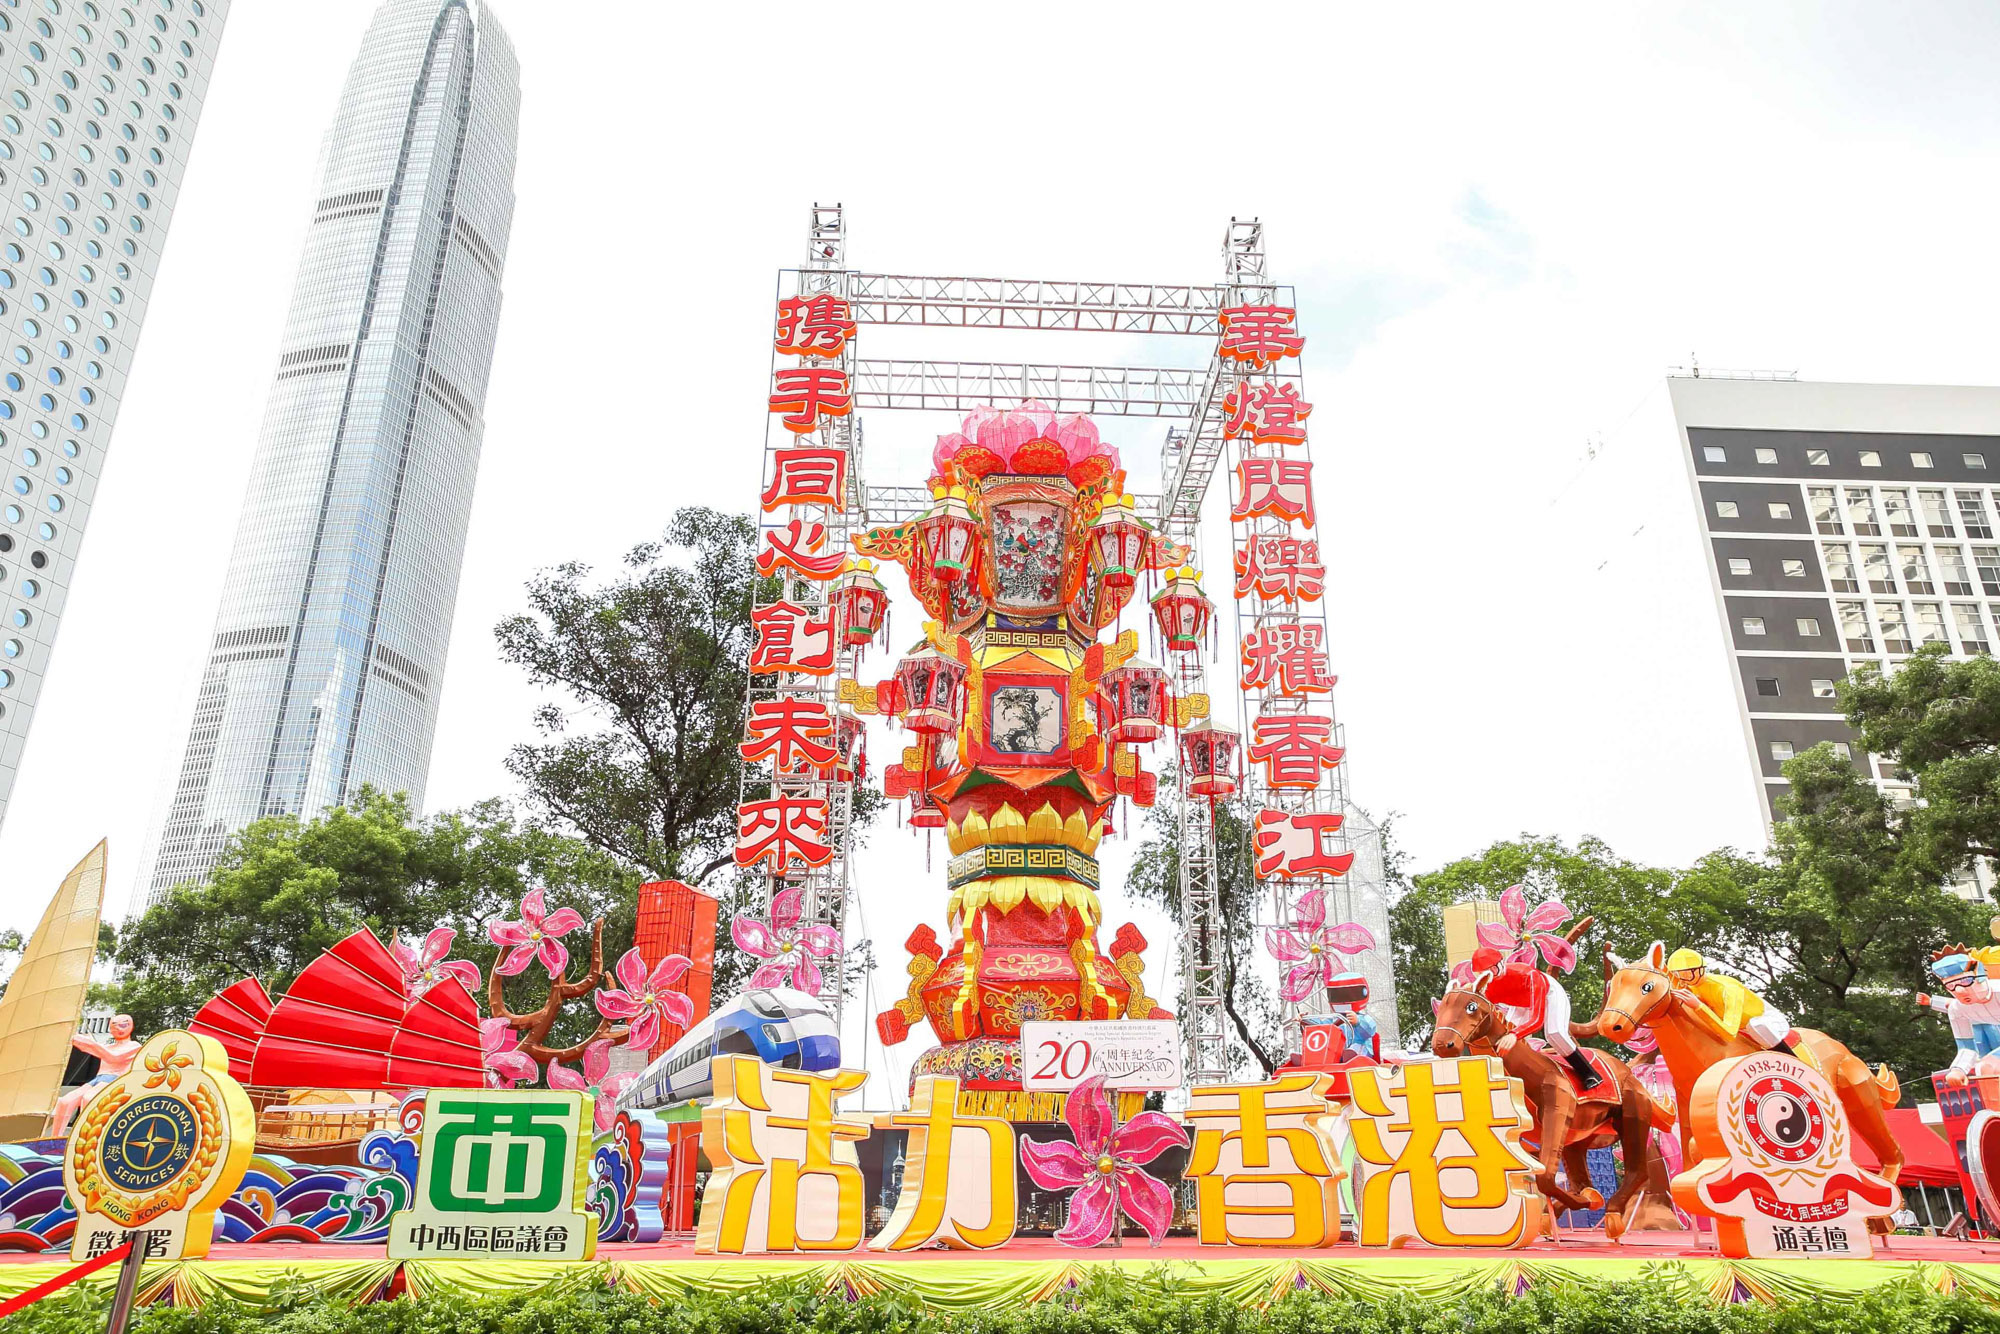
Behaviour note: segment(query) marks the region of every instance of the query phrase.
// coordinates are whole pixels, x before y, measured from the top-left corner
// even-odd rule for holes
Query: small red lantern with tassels
[[[898,663],[895,676],[901,719],[906,727],[920,734],[948,734],[956,731],[962,723],[965,707],[964,691],[966,667],[927,644]]]
[[[1151,604],[1158,626],[1170,649],[1179,652],[1191,652],[1199,649],[1213,615],[1213,606],[1201,589],[1199,573],[1190,567],[1181,567],[1171,571],[1164,587],[1152,597]]]
[[[862,559],[851,562],[851,567],[832,584],[828,598],[841,637],[847,645],[857,647],[871,643],[884,625],[889,605],[888,591],[874,573],[876,567],[873,561]]]
[[[1100,681],[1099,716],[1105,741],[1113,743],[1146,744],[1158,739],[1165,729],[1168,677],[1161,667],[1137,658],[1104,673]]]
[[[981,549],[981,531],[968,506],[962,488],[952,488],[939,494],[931,508],[917,521],[918,539],[932,578],[946,584],[975,578]]]
[[[1102,511],[1090,527],[1088,556],[1104,587],[1121,592],[1133,589],[1142,568],[1151,530],[1138,516],[1129,497],[1119,495],[1107,499]]]
[[[1240,736],[1232,729],[1215,725],[1210,719],[1204,719],[1180,732],[1180,750],[1183,778],[1188,795],[1212,798],[1227,797],[1238,787],[1237,758],[1240,747]]]

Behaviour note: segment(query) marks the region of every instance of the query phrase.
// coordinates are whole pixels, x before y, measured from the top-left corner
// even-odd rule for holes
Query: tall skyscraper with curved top
[[[309,817],[348,800],[364,783],[423,800],[483,431],[483,411],[501,303],[500,283],[511,224],[519,96],[518,63],[504,32],[480,0],[385,0],[371,23],[323,145],[319,187],[230,565],[187,739],[144,882],[149,899],[209,871],[231,833],[258,817],[290,813]]]

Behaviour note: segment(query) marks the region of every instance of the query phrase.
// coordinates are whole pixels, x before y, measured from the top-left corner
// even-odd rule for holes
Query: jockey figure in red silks
[[[1475,974],[1492,974],[1484,993],[1513,1022],[1514,1032],[1502,1039],[1499,1048],[1503,1054],[1514,1042],[1538,1032],[1576,1076],[1582,1089],[1598,1082],[1599,1074],[1580,1051],[1570,1032],[1571,1002],[1561,984],[1534,964],[1513,960],[1497,949],[1483,946],[1475,950],[1471,962]]]

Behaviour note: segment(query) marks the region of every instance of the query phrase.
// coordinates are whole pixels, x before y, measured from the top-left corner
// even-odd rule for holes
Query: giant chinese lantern
[[[828,598],[840,635],[846,644],[857,647],[871,643],[884,625],[889,603],[888,591],[876,576],[874,561],[858,560],[830,586]]]
[[[1180,756],[1184,781],[1189,795],[1212,798],[1226,797],[1237,789],[1237,757],[1240,747],[1240,737],[1235,731],[1204,719],[1182,731],[1180,737]]]
[[[911,731],[923,734],[945,734],[957,731],[963,720],[964,708],[963,686],[966,674],[964,666],[927,645],[899,661],[896,671],[896,696],[901,708],[901,720]]]
[[[1099,693],[1102,734],[1107,743],[1149,744],[1161,735],[1166,725],[1168,678],[1161,668],[1140,658],[1104,672]]]
[[[926,647],[910,654],[875,692],[875,703],[926,735],[883,773],[885,791],[913,800],[912,823],[925,827],[941,816],[949,847],[945,942],[927,925],[911,937],[910,993],[877,1020],[884,1041],[896,1042],[926,1022],[940,1044],[917,1058],[912,1074],[952,1074],[990,1110],[1022,1120],[1054,1115],[1049,1100],[1022,1096],[1021,1024],[1036,1020],[1100,1020],[1124,1017],[1134,997],[1142,937],[1121,932],[1108,955],[1100,948],[1097,849],[1119,796],[1150,805],[1158,784],[1131,747],[1161,734],[1167,708],[1165,673],[1136,659],[1137,635],[1110,633],[1141,572],[1176,567],[1188,554],[1141,524],[1123,494],[1118,458],[1086,416],[1059,417],[1040,403],[978,408],[937,445],[930,484],[937,503],[916,522],[873,529],[856,542],[861,553],[901,565],[927,614]],[[960,540],[969,523],[977,541]]]
[[[1171,650],[1182,652],[1198,650],[1213,615],[1213,606],[1201,589],[1199,573],[1191,568],[1179,568],[1171,572],[1165,585],[1151,598],[1151,606],[1160,631]]]

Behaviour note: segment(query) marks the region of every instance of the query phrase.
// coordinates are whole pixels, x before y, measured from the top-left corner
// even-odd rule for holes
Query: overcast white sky
[[[1402,842],[1422,868],[1525,830],[1602,834],[1630,856],[1670,862],[1761,838],[1705,583],[1693,565],[1660,586],[1704,614],[1646,644],[1649,682],[1688,682],[1688,707],[1648,694],[1631,713],[1595,712],[1632,660],[1596,633],[1588,574],[1642,549],[1610,550],[1577,501],[1645,510],[1665,500],[1592,485],[1586,442],[1629,453],[1672,449],[1660,379],[1669,365],[1798,368],[1810,378],[1990,383],[2000,362],[1999,172],[2000,10],[1978,3],[1430,8],[1405,18],[1383,6],[852,6],[845,9],[609,1],[581,7],[494,0],[521,54],[524,85],[516,212],[483,458],[429,794],[433,810],[509,791],[502,755],[528,732],[532,695],[495,654],[491,631],[535,569],[571,557],[606,566],[683,502],[747,509],[757,477],[774,269],[798,262],[813,200],[845,202],[854,266],[891,272],[1205,282],[1230,215],[1262,216],[1275,274],[1299,288],[1323,527],[1340,575],[1330,601],[1356,797],[1378,812],[1399,811]],[[237,0],[37,720],[0,842],[0,923],[31,923],[67,866],[108,833],[113,901],[126,892],[186,725],[313,196],[315,154],[374,0]],[[1198,364],[1205,345],[1075,336],[1053,342],[867,330],[868,354]],[[909,836],[880,830],[861,864],[863,902],[895,988],[902,935],[944,900]],[[939,418],[874,412],[867,421],[873,481],[917,481]],[[1160,425],[1118,425],[1136,489],[1150,489]]]

